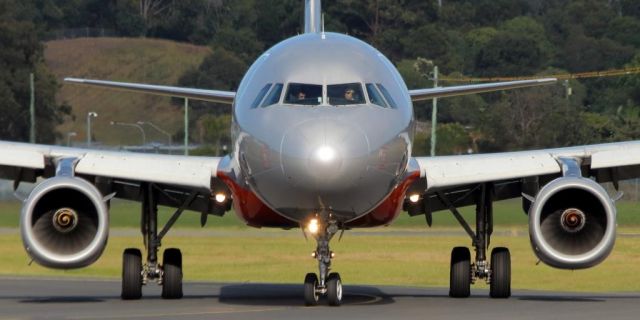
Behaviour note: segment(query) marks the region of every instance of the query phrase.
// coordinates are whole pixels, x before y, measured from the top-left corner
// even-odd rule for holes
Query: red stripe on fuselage
[[[350,228],[373,227],[385,225],[389,224],[400,214],[407,190],[412,183],[420,177],[420,172],[416,171],[406,177],[404,181],[396,187],[384,201],[377,207],[367,214],[357,219],[346,224],[346,226]]]
[[[266,205],[251,191],[241,187],[231,178],[227,176],[222,172],[218,172],[217,176],[229,187],[233,195],[233,204],[236,214],[245,221],[247,225],[255,227],[269,227],[290,228],[299,226],[297,222],[285,218],[271,209]]]

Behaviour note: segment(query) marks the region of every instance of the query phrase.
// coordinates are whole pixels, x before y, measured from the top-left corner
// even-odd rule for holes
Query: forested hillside
[[[198,67],[206,56],[212,52],[206,47],[166,40],[135,38],[79,38],[75,39],[48,41],[44,52],[46,64],[61,82],[64,77],[75,77],[172,85],[187,71]],[[74,116],[66,117],[58,129],[61,133],[76,132],[72,142],[86,142],[86,113],[92,111],[98,113],[98,117],[92,122],[92,140],[105,145],[117,146],[141,144],[140,131],[135,127],[111,126],[110,121],[134,123],[138,121],[150,122],[171,133],[181,133],[183,129],[183,105],[173,105],[168,97],[92,88],[62,83],[57,95],[57,101],[70,105]],[[167,137],[153,128],[146,127],[146,142],[167,143]]]
[[[640,2],[633,0],[442,0],[440,7],[437,0],[322,0],[326,30],[350,34],[371,43],[389,57],[404,75],[408,85],[413,88],[433,85],[428,78],[433,65],[438,65],[442,77],[484,77],[541,75],[640,67]],[[73,28],[96,28],[123,37],[153,37],[210,46],[212,51],[199,68],[189,70],[175,84],[218,89],[234,89],[243,73],[259,53],[281,40],[301,32],[304,0],[27,0],[4,0],[0,6],[1,64],[10,66],[15,56],[7,53],[25,43],[14,39],[49,39]],[[440,100],[438,153],[480,152],[569,145],[640,138],[640,75],[575,80],[548,87]],[[13,80],[25,72],[2,67],[0,75],[1,111],[3,122],[18,106],[25,106],[23,82]],[[197,105],[194,117],[205,116],[199,123],[210,131],[218,127],[219,107],[214,114]],[[427,131],[421,132],[414,150],[417,155],[427,153]],[[24,64],[30,68],[43,68],[37,43],[35,53]],[[3,127],[2,138],[27,139],[23,132]],[[431,103],[416,105],[418,119],[428,120]],[[54,122],[67,109],[50,107],[53,116],[46,117]],[[440,85],[454,85],[460,82],[446,81]]]

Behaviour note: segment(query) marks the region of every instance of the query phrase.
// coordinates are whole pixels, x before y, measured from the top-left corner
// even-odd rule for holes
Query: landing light
[[[335,158],[336,154],[335,150],[331,147],[325,145],[318,148],[315,153],[317,158],[321,161],[324,162],[330,162]]]
[[[419,201],[420,195],[418,194],[413,194],[409,196],[409,198],[410,202],[415,203],[417,203]]]
[[[318,220],[316,219],[311,219],[308,224],[307,229],[310,233],[315,234],[318,232],[319,228]]]
[[[226,199],[226,195],[222,193],[219,193],[215,194],[215,200],[219,203],[223,203]]]

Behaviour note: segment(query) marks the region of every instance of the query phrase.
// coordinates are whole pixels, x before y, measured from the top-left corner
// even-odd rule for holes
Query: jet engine
[[[63,269],[80,268],[90,265],[100,257],[106,245],[108,234],[108,210],[101,194],[95,186],[83,179],[72,177],[54,177],[44,181],[35,187],[23,204],[20,221],[22,238],[25,249],[36,262],[46,267]]]
[[[529,211],[529,230],[532,247],[539,259],[551,266],[564,269],[579,269],[592,267],[603,261],[610,253],[614,245],[616,229],[616,209],[612,200],[604,189],[599,184],[592,180],[580,177],[562,177],[554,180],[543,187],[538,194]]]

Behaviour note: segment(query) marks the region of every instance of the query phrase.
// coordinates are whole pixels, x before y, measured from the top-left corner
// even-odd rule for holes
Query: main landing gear
[[[142,285],[146,285],[150,281],[155,281],[162,286],[162,299],[178,299],[183,297],[182,284],[182,255],[180,250],[175,248],[164,249],[162,264],[158,262],[158,254],[162,239],[180,216],[186,206],[194,200],[196,193],[192,193],[185,202],[172,216],[162,230],[158,234],[157,192],[163,192],[153,184],[143,184],[141,188],[143,193],[141,227],[146,249],[146,262],[142,264],[142,252],[136,248],[129,248],[124,251],[123,256],[122,285],[121,298],[127,300],[140,299],[142,295]]]
[[[490,238],[493,231],[493,217],[492,204],[493,184],[482,184],[467,194],[467,196],[476,195],[476,233],[472,230],[453,204],[442,194],[438,192],[438,198],[444,202],[471,238],[476,254],[474,263],[472,265],[470,250],[466,247],[455,247],[451,253],[450,276],[450,287],[449,296],[457,298],[465,298],[470,296],[470,285],[474,283],[479,279],[484,279],[490,286],[490,297],[495,298],[508,298],[511,294],[511,268],[510,253],[508,249],[503,247],[496,247],[491,252],[490,261],[487,261],[486,253],[490,243]]]
[[[319,270],[319,276],[314,273],[309,273],[305,276],[304,285],[304,291],[305,305],[310,306],[317,305],[321,295],[326,295],[329,306],[340,306],[343,296],[341,279],[339,273],[330,273],[331,261],[334,255],[329,246],[329,242],[339,229],[336,222],[329,220],[329,222],[320,224],[317,219],[312,219],[307,229],[314,235],[317,242],[317,249],[311,256],[318,260]]]

